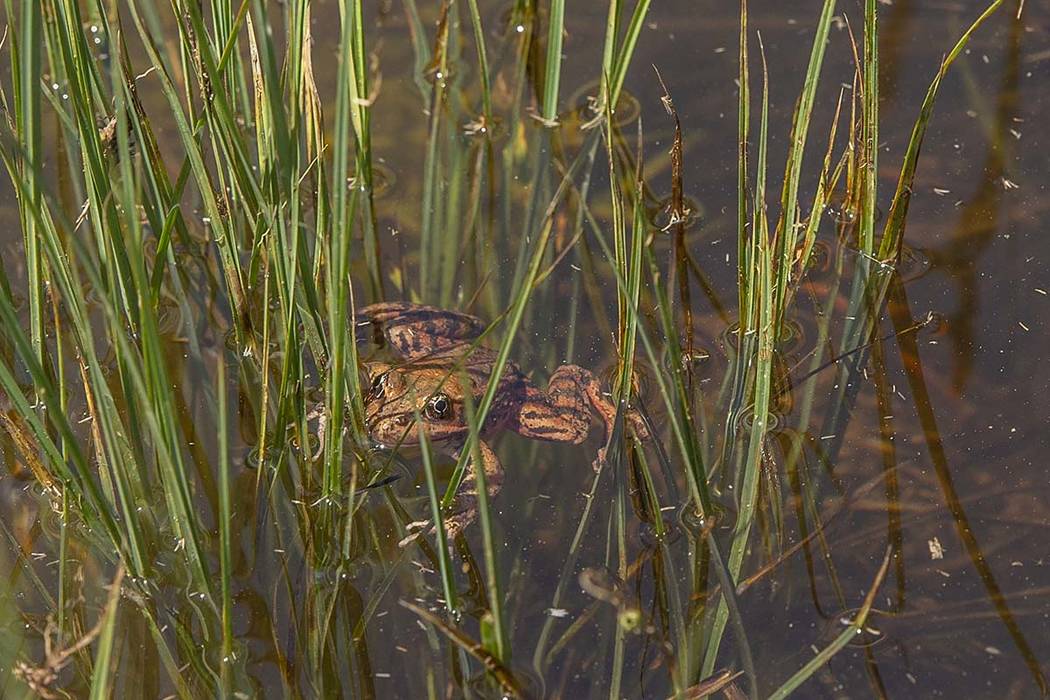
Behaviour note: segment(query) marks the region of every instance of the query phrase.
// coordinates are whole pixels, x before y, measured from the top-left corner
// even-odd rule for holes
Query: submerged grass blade
[[[421,618],[432,625],[448,638],[461,649],[482,663],[488,672],[496,679],[505,695],[511,698],[523,698],[527,697],[520,683],[510,670],[505,667],[497,658],[490,653],[479,643],[470,638],[460,630],[446,623],[430,612],[408,601],[400,600],[400,605],[413,612]]]
[[[879,259],[886,261],[895,261],[899,259],[906,219],[912,191],[912,187],[923,140],[930,121],[940,84],[950,67],[963,51],[972,36],[1001,6],[1003,0],[996,0],[987,6],[980,16],[969,26],[943,60],[925,96],[910,137],[878,252]]]
[[[1050,689],[1037,654],[1029,642],[1011,609],[977,538],[980,528],[973,526],[964,508],[950,467],[946,448],[937,421],[922,365],[916,333],[908,332],[917,325],[911,315],[906,290],[898,275],[891,284],[889,310],[897,331],[895,335],[900,349],[908,384],[915,399],[916,409],[925,440],[926,447],[948,510],[955,525],[956,532],[985,588],[988,598],[1029,670],[1041,695],[1046,695]]]
[[[823,649],[769,696],[769,700],[783,700],[788,697],[816,672],[830,661],[832,657],[858,636],[862,631],[873,606],[875,597],[887,573],[891,559],[892,551],[888,549],[885,556],[860,609],[848,626],[833,642]]]

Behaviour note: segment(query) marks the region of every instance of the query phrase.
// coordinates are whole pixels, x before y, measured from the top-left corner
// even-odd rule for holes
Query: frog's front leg
[[[478,510],[477,473],[478,465],[473,456],[468,461],[467,472],[453,498],[450,508],[450,513],[444,519],[446,534],[450,542],[476,519]],[[501,488],[504,474],[501,463],[492,449],[483,441],[478,441],[478,450],[485,476],[486,490],[490,498],[496,496]],[[403,547],[412,542],[430,522],[422,521],[409,527],[415,530],[398,543]],[[450,455],[458,460],[463,448],[450,449]],[[431,526],[428,531],[433,534],[437,528]]]
[[[384,338],[398,355],[409,360],[423,358],[439,350],[474,340],[485,330],[485,323],[471,315],[430,306],[401,302],[385,302],[371,305],[360,310],[357,315],[358,330],[356,339],[361,342],[367,341],[370,328],[377,342]]]
[[[450,540],[455,538],[459,533],[476,519],[478,506],[477,493],[477,471],[479,466],[476,462],[476,458],[472,455],[469,461],[469,469],[456,492],[451,505],[449,516],[445,518],[445,528]],[[478,440],[478,454],[481,460],[481,467],[484,471],[487,495],[491,498],[497,495],[501,489],[504,476],[502,465],[495,453],[484,441]],[[458,459],[461,451],[457,449],[452,455]]]
[[[605,432],[605,443],[599,450],[595,464],[596,469],[604,461],[607,445],[612,435],[617,407],[602,394],[600,381],[588,370],[575,365],[565,365],[558,368],[551,377],[545,393],[533,387],[529,389],[526,400],[522,405],[512,429],[525,437],[544,440],[580,444],[586,440],[592,423],[592,410],[601,419]],[[643,440],[649,439],[649,432],[640,415],[632,409],[628,409],[625,415],[636,435]]]

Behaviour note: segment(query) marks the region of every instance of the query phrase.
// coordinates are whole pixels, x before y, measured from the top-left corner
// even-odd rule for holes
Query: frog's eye
[[[424,413],[425,417],[436,420],[445,419],[451,416],[452,410],[452,403],[450,399],[446,394],[439,393],[432,396],[428,401],[424,409]]]
[[[387,376],[387,372],[382,372],[374,377],[372,380],[369,392],[369,398],[378,399],[382,398],[384,394]]]

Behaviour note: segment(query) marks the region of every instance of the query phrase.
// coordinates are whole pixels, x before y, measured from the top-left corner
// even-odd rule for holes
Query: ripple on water
[[[566,103],[570,106],[568,110],[559,116],[559,121],[567,127],[565,136],[569,137],[574,132],[579,132],[579,127],[592,121],[598,116],[600,88],[600,82],[592,81],[585,84],[571,95]],[[613,125],[618,128],[623,128],[635,121],[641,113],[641,107],[639,101],[627,89],[622,89],[617,102],[613,110]]]
[[[518,3],[511,2],[500,7],[489,24],[491,36],[499,41],[506,41],[515,36],[519,36],[525,33],[531,20],[528,9],[529,4],[525,2],[525,8],[520,12],[516,12]]]
[[[632,377],[632,394],[638,400],[644,403],[651,397],[653,381],[652,368],[648,363],[642,360],[636,359],[634,363]],[[614,387],[619,377],[619,367],[617,362],[611,362],[597,373],[599,378],[606,387]]]
[[[383,162],[375,162],[372,166],[372,189],[373,199],[383,199],[393,191],[397,183],[397,177],[395,172]],[[351,175],[347,181],[348,187],[353,187],[357,185],[357,180],[356,175]]]
[[[650,209],[649,220],[652,225],[662,231],[668,231],[679,222],[674,220],[672,197],[669,194],[659,200],[654,207]],[[681,218],[682,225],[687,229],[694,227],[701,220],[702,210],[701,205],[693,198],[687,195],[683,197],[683,210]]]
[[[932,261],[928,253],[924,248],[913,246],[903,242],[901,249],[901,256],[898,269],[902,279],[906,282],[917,279],[927,274],[932,268]]]

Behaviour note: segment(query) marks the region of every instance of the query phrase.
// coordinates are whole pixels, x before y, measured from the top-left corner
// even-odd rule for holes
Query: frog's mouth
[[[401,413],[402,414],[375,417],[367,423],[366,427],[373,446],[378,449],[395,449],[402,445],[419,444],[415,429],[415,417],[409,414]]]

